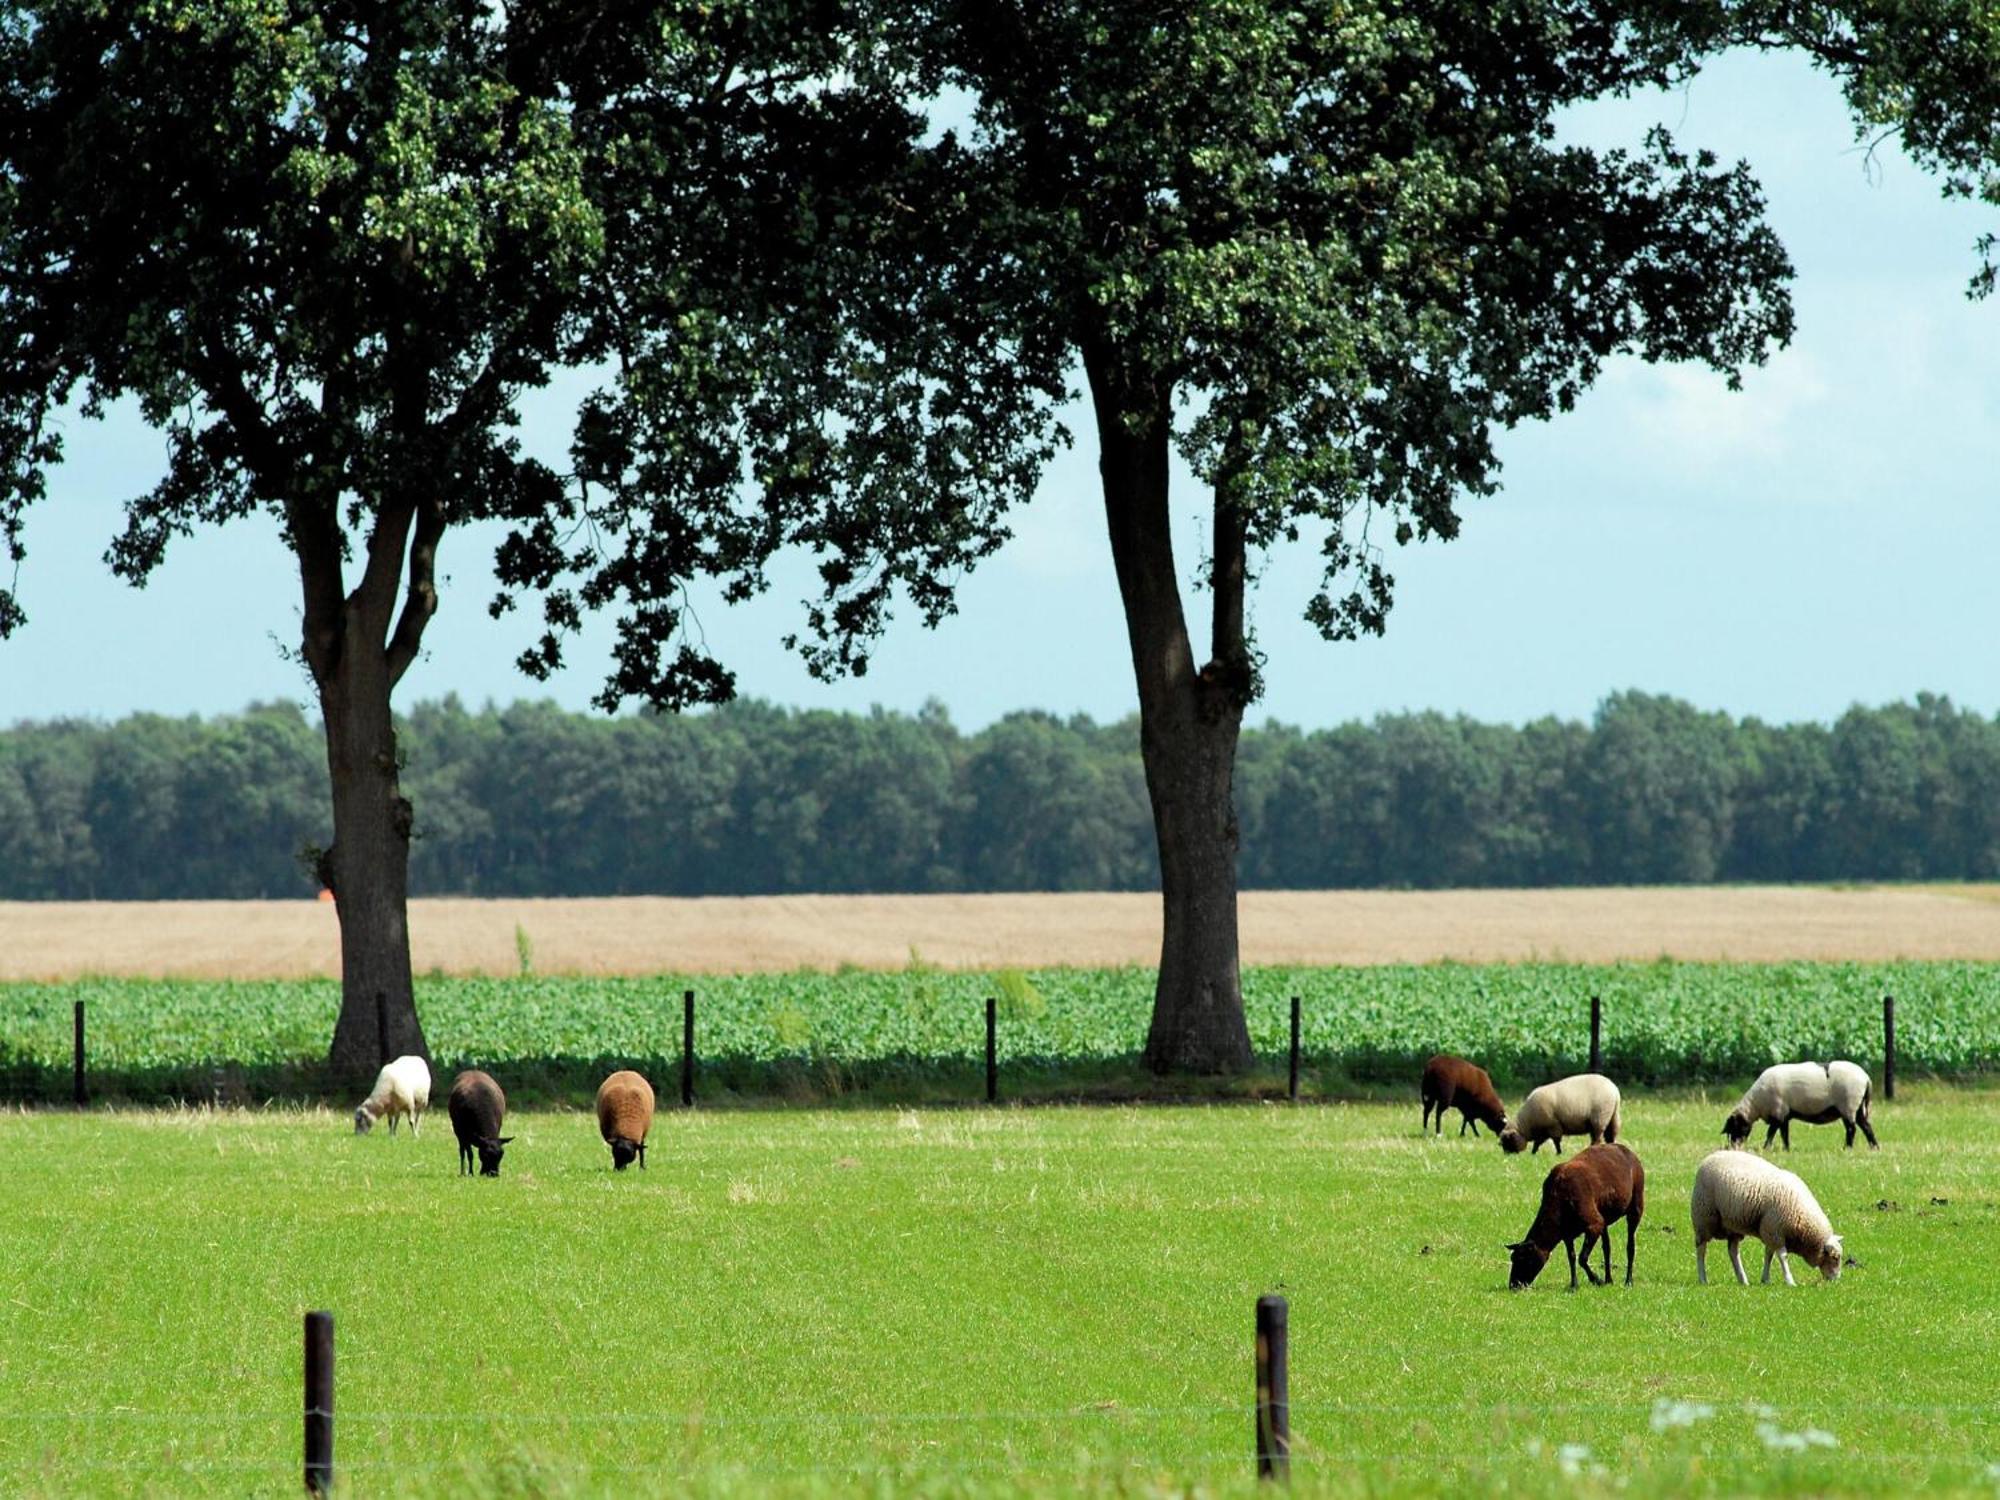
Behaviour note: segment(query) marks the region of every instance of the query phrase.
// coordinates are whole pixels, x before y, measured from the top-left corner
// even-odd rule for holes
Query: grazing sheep
[[[505,1145],[515,1137],[498,1135],[506,1108],[505,1094],[492,1075],[480,1070],[468,1070],[458,1073],[448,1095],[447,1108],[458,1144],[461,1175],[471,1175],[475,1149],[479,1160],[479,1175],[498,1178]]]
[[[1737,1247],[1745,1236],[1756,1236],[1766,1248],[1763,1282],[1769,1284],[1773,1257],[1780,1263],[1786,1285],[1795,1285],[1787,1253],[1798,1253],[1830,1280],[1838,1279],[1844,1259],[1843,1242],[1801,1178],[1758,1155],[1724,1148],[1707,1156],[1696,1171],[1690,1212],[1696,1241],[1698,1280],[1706,1285],[1705,1257],[1707,1242],[1718,1237],[1726,1239],[1730,1261],[1740,1284],[1749,1284]]]
[[[1726,1118],[1722,1132],[1734,1143],[1744,1143],[1759,1120],[1767,1123],[1766,1148],[1781,1134],[1786,1149],[1790,1150],[1789,1127],[1793,1119],[1819,1125],[1839,1120],[1845,1125],[1846,1146],[1853,1147],[1857,1124],[1873,1149],[1879,1145],[1870,1120],[1872,1084],[1866,1071],[1850,1061],[1838,1060],[1822,1065],[1813,1061],[1767,1067]]]
[[[400,1117],[408,1116],[413,1136],[417,1134],[422,1113],[427,1108],[431,1086],[430,1070],[424,1059],[416,1055],[404,1055],[383,1066],[369,1095],[355,1111],[354,1124],[356,1134],[368,1133],[377,1119],[387,1114],[389,1121],[389,1134],[394,1135]]]
[[[1559,1241],[1569,1254],[1572,1292],[1577,1288],[1575,1236],[1583,1235],[1583,1272],[1595,1284],[1610,1285],[1613,1256],[1607,1227],[1622,1217],[1627,1222],[1627,1286],[1633,1282],[1636,1233],[1644,1211],[1644,1170],[1637,1155],[1624,1144],[1598,1144],[1553,1167],[1544,1179],[1540,1209],[1525,1238],[1507,1247],[1512,1255],[1509,1284],[1516,1291],[1532,1285]],[[1605,1271],[1601,1279],[1589,1265],[1593,1246],[1602,1241]]]
[[[1504,1107],[1496,1092],[1486,1071],[1463,1059],[1447,1054],[1431,1056],[1424,1067],[1420,1084],[1425,1128],[1430,1127],[1433,1108],[1436,1114],[1436,1133],[1441,1135],[1444,1112],[1451,1107],[1458,1107],[1462,1117],[1460,1136],[1470,1128],[1474,1137],[1478,1136],[1478,1123],[1482,1121],[1497,1134],[1507,1123]]]
[[[1499,1138],[1505,1152],[1536,1151],[1544,1140],[1552,1141],[1556,1152],[1561,1154],[1563,1136],[1587,1134],[1592,1144],[1617,1141],[1621,1126],[1621,1101],[1617,1086],[1601,1074],[1584,1074],[1567,1077],[1533,1090]]]
[[[654,1091],[638,1072],[622,1070],[612,1074],[601,1084],[596,1096],[596,1112],[602,1137],[610,1147],[615,1170],[622,1171],[636,1158],[643,1170],[645,1166],[645,1144],[654,1113]]]

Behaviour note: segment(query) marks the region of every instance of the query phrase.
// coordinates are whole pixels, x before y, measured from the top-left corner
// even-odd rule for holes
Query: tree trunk
[[[1213,659],[1196,671],[1173,553],[1168,496],[1170,411],[1165,393],[1133,379],[1106,343],[1084,340],[1084,354],[1096,412],[1108,529],[1126,618],[1140,706],[1142,754],[1161,861],[1164,938],[1144,1063],[1154,1072],[1228,1073],[1247,1069],[1253,1060],[1240,987],[1237,915],[1238,828],[1233,801],[1233,771],[1240,725],[1254,681],[1242,628],[1244,530],[1240,517],[1217,496]]]
[[[332,798],[335,841],[321,861],[321,874],[334,893],[341,935],[342,1002],[328,1058],[336,1075],[347,1082],[370,1082],[383,1062],[408,1053],[430,1058],[414,1001],[407,919],[407,899],[412,807],[401,791],[385,658],[380,652],[344,651],[334,679],[321,690]]]

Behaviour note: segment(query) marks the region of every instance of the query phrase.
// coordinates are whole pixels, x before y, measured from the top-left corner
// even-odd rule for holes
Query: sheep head
[[[609,1143],[615,1170],[624,1171],[641,1153],[641,1148],[635,1143],[623,1137],[613,1137]]]
[[[374,1118],[365,1105],[356,1108],[354,1115],[354,1130],[357,1135],[370,1133],[374,1122]]]
[[[1752,1124],[1745,1109],[1739,1107],[1726,1117],[1722,1132],[1733,1145],[1741,1145],[1747,1141],[1752,1129]]]
[[[1511,1254],[1509,1285],[1510,1290],[1523,1290],[1532,1285],[1547,1262],[1550,1252],[1536,1246],[1528,1239],[1506,1245]]]
[[[1508,1123],[1499,1132],[1499,1143],[1506,1154],[1518,1154],[1527,1148],[1527,1142],[1515,1125]]]
[[[1843,1240],[1840,1235],[1834,1235],[1829,1238],[1811,1262],[1821,1273],[1829,1281],[1838,1279],[1845,1261]]]
[[[480,1175],[497,1178],[500,1174],[500,1168],[504,1146],[512,1141],[515,1137],[480,1137],[474,1142],[480,1161]]]

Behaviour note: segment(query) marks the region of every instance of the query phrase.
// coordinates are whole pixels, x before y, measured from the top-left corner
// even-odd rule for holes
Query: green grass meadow
[[[1504,1158],[1492,1141],[1419,1136],[1417,1102],[1377,1104],[662,1112],[644,1171],[615,1175],[587,1114],[521,1113],[500,1180],[462,1179],[441,1109],[418,1138],[352,1135],[346,1115],[323,1110],[18,1112],[0,1115],[0,1495],[293,1494],[299,1482],[302,1312],[324,1306],[337,1315],[337,1464],[348,1495],[1250,1494],[1253,1300],[1275,1288],[1290,1298],[1296,1491],[1313,1494],[1804,1495],[2000,1492],[2000,1093],[1920,1083],[1876,1111],[1882,1151],[1842,1150],[1839,1127],[1795,1129],[1791,1156],[1860,1261],[1839,1283],[1736,1287],[1718,1245],[1708,1288],[1696,1286],[1686,1201],[1695,1163],[1718,1141],[1724,1094],[1628,1095],[1625,1135],[1649,1167],[1636,1285],[1568,1292],[1561,1255],[1528,1293],[1506,1292],[1504,1243],[1526,1231],[1550,1156]]]

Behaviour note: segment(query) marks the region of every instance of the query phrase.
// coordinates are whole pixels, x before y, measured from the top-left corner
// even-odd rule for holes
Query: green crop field
[[[1246,970],[1244,983],[1253,1039],[1266,1058],[1283,1058],[1292,994],[1302,996],[1308,1088],[1349,1080],[1406,1081],[1432,1050],[1471,1055],[1515,1088],[1575,1067],[1586,1053],[1588,996],[1602,995],[1606,1068],[1623,1082],[1745,1081],[1772,1061],[1847,1055],[1872,1067],[1881,1054],[1881,995],[1897,996],[1899,1061],[1905,1072],[1973,1073],[2000,1057],[2000,964],[1917,962],[1894,964],[1449,965]],[[433,979],[420,981],[418,1000],[434,1058],[508,1070],[537,1097],[587,1099],[605,1062],[633,1063],[663,1078],[679,1067],[682,988],[697,988],[703,1089],[713,1099],[737,1090],[809,1097],[874,1086],[965,1097],[977,1091],[986,995],[1000,1000],[999,1056],[1015,1086],[1048,1090],[1129,1066],[1145,1034],[1153,976],[1144,968],[963,973],[915,965],[905,971],[777,974],[736,977]],[[68,1098],[72,1000],[87,1001],[91,1078],[100,1097],[211,1099],[221,1064],[226,1098],[312,1094],[339,1000],[333,982],[106,981],[0,985],[0,1098]]]
[[[0,1486],[8,1496],[285,1494],[298,1483],[302,1312],[330,1308],[337,1323],[336,1459],[350,1495],[1250,1494],[1252,1302],[1274,1288],[1290,1299],[1297,1491],[1308,1494],[1993,1494],[2000,1456],[2000,1093],[1919,1083],[1876,1112],[1884,1149],[1843,1151],[1838,1128],[1800,1129],[1788,1163],[1811,1183],[1859,1262],[1836,1284],[1696,1286],[1686,1206],[1693,1166],[1718,1138],[1722,1097],[1631,1095],[1626,1134],[1650,1169],[1635,1285],[1567,1292],[1560,1256],[1531,1291],[1507,1293],[1503,1244],[1527,1229],[1549,1156],[1505,1158],[1489,1140],[1420,1137],[1416,1105],[663,1112],[645,1170],[615,1176],[586,1114],[521,1113],[500,1180],[459,1179],[447,1123],[434,1115],[420,1137],[356,1136],[328,1110],[31,1112],[0,1115]]]

